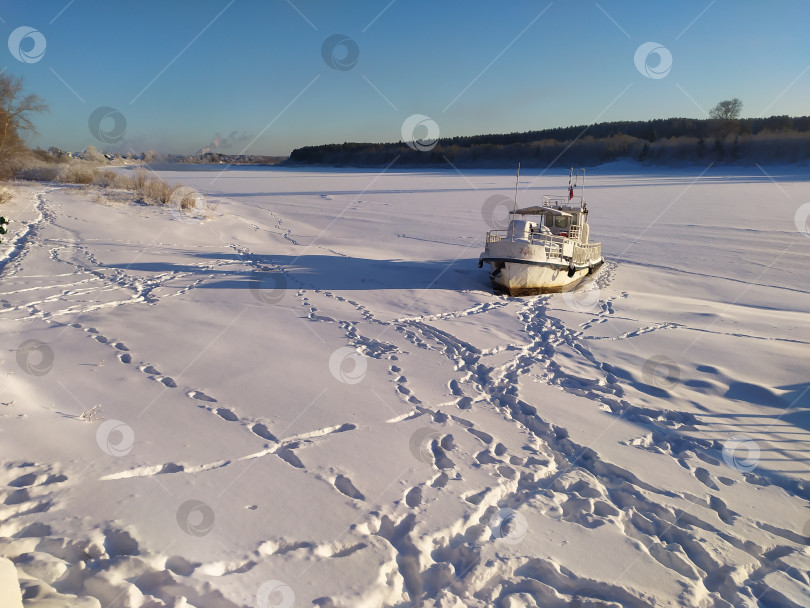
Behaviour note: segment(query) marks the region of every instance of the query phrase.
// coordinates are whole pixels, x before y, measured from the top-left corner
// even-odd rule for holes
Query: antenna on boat
[[[587,207],[586,205],[584,192],[585,190],[585,182],[586,170],[585,168],[581,168],[582,173],[583,177],[582,181],[581,210],[583,212],[587,211]]]
[[[515,191],[514,204],[513,213],[515,213],[517,209],[517,197],[518,191],[519,177],[520,167],[520,163],[519,161],[517,170]]]
[[[569,176],[568,201],[569,204],[574,195],[574,190],[577,184],[574,174],[574,168],[573,165],[570,169]]]

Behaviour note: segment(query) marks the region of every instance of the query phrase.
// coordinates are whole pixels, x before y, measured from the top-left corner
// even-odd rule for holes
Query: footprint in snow
[[[193,399],[213,403],[217,402],[217,400],[207,395],[201,391],[194,390],[188,393],[187,396]]]
[[[285,448],[278,451],[277,454],[280,458],[292,466],[296,468],[305,468],[305,465],[303,463],[292,450]]]
[[[431,483],[431,487],[441,489],[445,487],[449,481],[449,476],[445,472],[441,472]]]
[[[512,468],[506,465],[502,465],[497,467],[498,473],[503,477],[510,480],[515,480],[517,476],[516,471]]]
[[[459,409],[466,410],[471,409],[472,405],[472,398],[465,396],[457,400],[456,405]]]
[[[486,450],[479,452],[476,456],[475,454],[475,459],[478,463],[483,465],[490,464],[501,464],[501,462],[495,458]]]
[[[223,407],[221,407],[216,410],[216,414],[222,419],[227,421],[234,422],[238,420],[238,416],[231,410]]]
[[[422,500],[422,488],[419,486],[415,486],[409,490],[405,497],[405,501],[408,507],[413,508],[417,507],[421,504]]]
[[[11,506],[21,504],[30,500],[31,500],[31,496],[27,487],[23,487],[12,492],[7,496],[2,504]]]
[[[466,430],[484,443],[488,445],[493,441],[493,436],[483,431],[481,431],[472,427],[470,427]]]
[[[335,487],[343,494],[353,499],[360,500],[365,500],[364,496],[353,484],[349,478],[341,474],[337,476],[334,482]]]
[[[7,485],[11,487],[15,487],[20,488],[29,486],[34,485],[37,479],[37,473],[29,473],[21,476],[7,483]]]
[[[251,431],[258,436],[269,441],[278,442],[278,439],[271,433],[266,425],[262,423],[256,423],[251,427]]]
[[[715,490],[719,489],[712,479],[710,474],[708,470],[702,467],[697,467],[694,471],[695,477],[702,483],[711,489]]]

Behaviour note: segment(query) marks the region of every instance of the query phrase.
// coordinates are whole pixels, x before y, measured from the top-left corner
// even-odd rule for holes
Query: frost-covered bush
[[[104,188],[123,189],[128,186],[126,178],[115,171],[105,170],[97,173],[95,181],[96,184]]]
[[[95,178],[95,169],[92,167],[80,162],[74,162],[65,167],[58,176],[58,181],[71,184],[90,184],[94,182]]]
[[[64,166],[59,165],[40,163],[28,163],[23,166],[19,166],[15,171],[14,176],[18,179],[30,181],[55,181],[59,176]]]
[[[156,178],[153,178],[146,182],[141,191],[143,197],[146,202],[159,205],[165,205],[169,203],[172,193],[180,186],[171,185],[164,181]]]
[[[178,189],[181,185],[171,185],[155,176],[151,176],[146,169],[140,168],[133,172],[120,173],[111,170],[97,171],[95,177],[94,183],[102,188],[125,190],[135,194],[135,199],[145,203],[155,205],[165,205],[169,204],[173,192]],[[195,205],[192,198],[190,204],[184,200],[181,204],[188,206]]]
[[[130,179],[131,181],[131,188],[138,192],[142,191],[145,187],[149,179],[149,173],[146,169],[142,168],[137,168]]]
[[[9,202],[13,198],[14,194],[14,190],[10,187],[4,184],[0,185],[0,205]]]

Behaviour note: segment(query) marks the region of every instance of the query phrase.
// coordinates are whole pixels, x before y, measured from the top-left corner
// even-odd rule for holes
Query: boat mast
[[[574,170],[573,165],[570,169],[569,176],[568,202],[570,203],[570,201],[573,197],[574,188],[573,175]]]
[[[585,188],[585,182],[586,168],[581,168],[583,178],[582,179],[582,186],[581,193],[582,191],[581,200],[581,212],[587,211],[584,192]]]
[[[515,193],[514,202],[513,215],[516,211],[517,207],[517,199],[518,189],[519,179],[520,165],[520,161],[518,164],[516,179]]]

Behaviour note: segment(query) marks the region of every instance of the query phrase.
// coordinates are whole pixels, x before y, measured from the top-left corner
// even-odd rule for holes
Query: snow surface
[[[0,581],[18,576],[25,607],[460,606],[797,606],[810,604],[810,517],[808,347],[810,340],[809,178],[798,168],[652,170],[614,163],[589,172],[592,240],[602,240],[606,264],[576,292],[526,298],[495,296],[477,262],[486,230],[498,222],[488,197],[513,193],[514,177],[506,171],[390,171],[264,168],[161,171],[162,178],[195,188],[207,197],[194,211],[106,201],[92,191],[53,185],[22,185],[2,213],[14,219],[1,252],[0,540]],[[535,203],[543,193],[565,194],[567,173],[522,174],[519,203]],[[0,605],[18,605],[20,595],[5,582]]]

